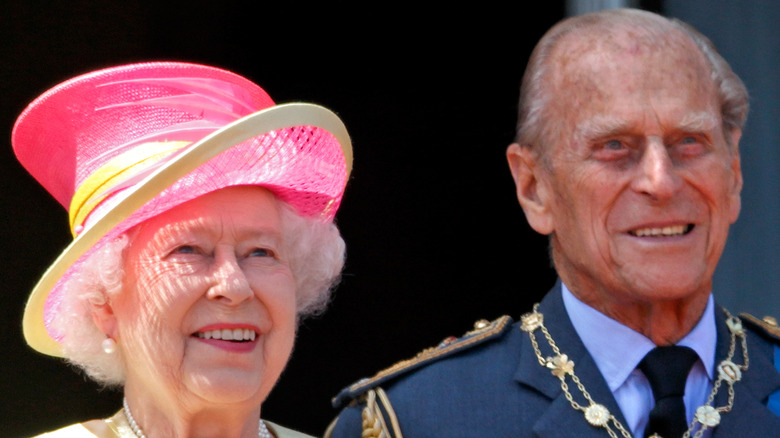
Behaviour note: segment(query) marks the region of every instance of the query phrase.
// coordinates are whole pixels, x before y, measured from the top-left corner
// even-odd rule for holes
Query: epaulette
[[[771,316],[766,316],[761,319],[758,318],[746,313],[741,313],[739,316],[745,323],[758,332],[766,337],[770,338],[776,342],[780,343],[780,326],[778,323],[777,319]]]
[[[513,321],[510,316],[503,316],[493,321],[481,320],[476,322],[473,329],[460,338],[448,337],[435,347],[426,348],[410,359],[403,360],[369,378],[364,378],[343,389],[332,401],[334,407],[339,408],[368,390],[378,386],[413,370],[418,369],[438,360],[464,351],[491,340],[499,338],[510,328]]]

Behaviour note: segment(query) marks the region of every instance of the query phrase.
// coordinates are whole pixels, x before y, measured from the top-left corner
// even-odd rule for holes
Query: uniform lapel
[[[588,424],[582,412],[574,409],[566,398],[559,381],[546,367],[540,365],[533,349],[530,338],[526,337],[523,341],[522,352],[515,378],[520,384],[534,389],[550,400],[549,405],[533,426],[534,432],[540,437],[563,437],[602,438],[608,435],[605,430]],[[561,295],[560,284],[557,285],[546,295],[540,306],[540,311],[544,316],[544,323],[562,353],[567,355],[575,364],[575,372],[595,402],[604,405],[622,424],[626,423],[612,394],[594,362],[582,343],[572,325],[565,310]],[[567,379],[568,386],[575,401],[587,407],[587,403],[574,383]],[[537,332],[537,337],[543,356],[553,356],[552,352],[541,334]]]
[[[777,436],[780,425],[780,419],[769,410],[765,404],[769,395],[780,388],[780,376],[774,366],[772,345],[763,341],[755,332],[747,332],[749,367],[742,375],[742,380],[734,384],[734,403],[732,411],[721,415],[721,424],[714,430],[713,438],[719,438],[743,436]],[[716,312],[717,339],[716,364],[727,358],[730,345],[730,334],[726,324],[724,312],[720,308]],[[727,387],[723,384],[716,398],[716,406],[725,406],[729,403]],[[737,345],[737,352],[733,361],[738,364],[744,364],[739,345]]]

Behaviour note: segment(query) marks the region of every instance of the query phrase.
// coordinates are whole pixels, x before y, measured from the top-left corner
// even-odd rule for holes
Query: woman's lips
[[[254,341],[257,335],[256,331],[252,329],[246,329],[236,328],[234,329],[224,328],[222,329],[216,329],[204,331],[200,331],[195,334],[198,338],[205,339],[209,339],[240,342],[245,341]]]
[[[217,323],[202,327],[191,336],[204,343],[232,352],[245,352],[252,351],[257,344],[262,333],[259,328],[251,324],[231,323]]]
[[[201,342],[228,352],[237,353],[247,353],[253,351],[258,344],[261,333],[258,328],[246,325],[225,325],[221,324],[219,325],[212,325],[203,328],[192,334],[193,338]]]

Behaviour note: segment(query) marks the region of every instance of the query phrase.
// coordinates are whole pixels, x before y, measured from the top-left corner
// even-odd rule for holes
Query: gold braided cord
[[[392,425],[395,438],[403,438],[398,420],[393,408],[388,397],[385,392],[381,387],[376,388],[376,392],[390,420],[391,425]]]
[[[376,401],[376,394],[375,390],[370,390],[367,394],[366,406],[362,412],[362,438],[390,438],[390,433],[384,420],[383,414]]]
[[[323,434],[323,438],[331,438],[336,425],[338,421],[338,417],[336,417],[328,426],[326,429],[325,433]]]
[[[531,312],[521,316],[522,330],[528,333],[535,354],[540,365],[549,369],[553,375],[559,379],[564,395],[574,409],[582,412],[587,422],[595,427],[603,427],[610,437],[617,438],[617,431],[625,438],[631,438],[631,434],[605,406],[594,401],[574,371],[574,362],[570,360],[567,355],[562,353],[544,324],[544,317],[538,310],[540,304],[536,303]],[[730,344],[727,358],[717,366],[718,375],[706,403],[698,408],[683,438],[701,438],[706,429],[716,427],[720,421],[720,414],[730,412],[734,403],[734,384],[741,379],[742,372],[748,370],[749,362],[746,335],[740,319],[731,315],[727,310],[723,309],[727,317],[726,321],[730,332]],[[725,406],[713,407],[714,401],[720,388],[725,383],[728,387],[728,401]],[[541,333],[555,356],[545,358],[542,354],[536,335],[537,330]],[[571,392],[566,380],[568,376],[588,405],[577,402]],[[736,338],[740,339],[741,352],[744,363],[738,366],[733,361],[736,351]],[[664,438],[654,433],[653,438]]]

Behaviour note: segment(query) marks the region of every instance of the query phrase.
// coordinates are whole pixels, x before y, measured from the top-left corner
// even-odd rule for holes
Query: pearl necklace
[[[596,427],[603,427],[612,438],[618,438],[616,433],[610,426],[610,422],[624,438],[631,438],[631,434],[604,405],[594,402],[581,381],[574,373],[574,362],[561,352],[544,324],[543,314],[538,311],[539,303],[533,306],[533,311],[522,316],[521,321],[521,329],[528,333],[539,364],[551,370],[552,374],[560,380],[561,387],[567,400],[575,410],[582,411],[587,422]],[[730,332],[730,345],[727,357],[717,367],[718,377],[705,404],[697,408],[693,419],[683,438],[700,438],[706,429],[716,427],[720,422],[721,413],[731,412],[734,402],[734,384],[741,379],[743,371],[748,370],[749,362],[745,331],[739,318],[733,317],[727,310],[723,309],[727,317],[726,322]],[[535,334],[537,330],[541,332],[555,356],[545,358],[542,354]],[[727,385],[728,401],[726,406],[713,407],[714,400],[720,388],[724,383]],[[575,401],[566,382],[567,375],[574,384],[587,402],[587,407]],[[735,354],[737,337],[739,337],[744,365],[737,365],[732,361]],[[662,438],[657,433],[649,438]]]
[[[136,438],[147,438],[146,436],[136,422],[130,411],[126,398],[123,398],[123,403],[124,413],[130,427],[132,431]],[[275,438],[268,429],[263,421],[259,419],[258,426],[258,438]]]

